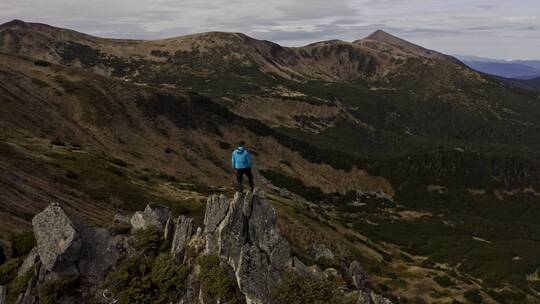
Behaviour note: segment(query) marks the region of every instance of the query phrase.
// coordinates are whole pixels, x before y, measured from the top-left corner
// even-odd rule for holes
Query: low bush
[[[150,256],[156,256],[160,252],[165,251],[167,244],[162,239],[161,233],[156,227],[151,227],[147,229],[140,229],[136,230],[133,239],[130,240],[130,245],[138,252],[143,255]]]
[[[0,244],[0,265],[3,265],[6,261],[6,257],[2,246]]]
[[[105,284],[113,294],[118,304],[166,302],[172,302],[185,292],[185,282],[190,270],[183,265],[177,264],[166,254],[161,254],[156,258],[140,255],[126,258],[119,263],[115,270],[108,274]]]
[[[171,297],[175,298],[185,290],[185,281],[189,273],[188,268],[183,265],[178,264],[173,261],[169,255],[165,254],[160,254],[154,262],[151,274],[151,280],[158,288],[161,295],[168,295]]]
[[[464,293],[464,295],[465,299],[470,302],[473,303],[483,303],[483,299],[479,291],[477,290],[469,290]]]
[[[442,287],[448,287],[454,285],[454,281],[447,275],[442,275],[434,278],[434,281],[439,285]]]
[[[274,290],[272,295],[273,299],[276,303],[301,304],[338,304],[345,303],[345,299],[339,292],[337,288],[333,282],[325,280],[315,280],[309,277],[300,276],[290,273],[283,279],[283,280],[278,287]]]
[[[76,179],[78,178],[78,174],[75,172],[71,170],[67,170],[65,173],[65,177],[69,179]]]
[[[79,279],[79,277],[75,275],[67,275],[59,278],[55,280],[47,281],[40,286],[39,293],[39,304],[54,304],[59,303],[60,297],[73,290],[77,286]]]
[[[10,239],[12,251],[12,257],[20,257],[24,256],[29,253],[36,244],[35,237],[33,231],[27,231],[12,235]]]
[[[6,298],[6,304],[12,304],[16,303],[17,299],[20,294],[24,293],[26,289],[31,276],[33,272],[33,269],[29,269],[24,275],[18,276],[9,284],[7,293]]]
[[[62,140],[58,138],[56,138],[50,141],[51,144],[57,146],[66,146],[66,143]]]
[[[128,234],[131,230],[131,225],[124,223],[115,223],[109,226],[109,231],[110,231],[112,235],[117,235]]]
[[[115,158],[113,158],[109,161],[112,163],[118,166],[123,167],[127,167],[128,165],[128,163],[121,159]]]
[[[165,173],[159,173],[158,176],[158,178],[166,180],[172,182],[176,181],[176,177],[174,175],[170,175]]]
[[[215,256],[201,256],[196,259],[201,268],[200,274],[201,288],[205,297],[210,298],[210,300],[221,300],[219,301],[234,304],[244,303],[244,300],[235,283],[229,275],[226,269],[221,266],[220,263],[219,257]],[[288,302],[280,302],[284,304]]]
[[[35,62],[34,60],[34,65],[39,66],[46,67],[48,67],[52,64],[50,62],[42,60],[36,60]]]
[[[22,261],[20,258],[13,258],[8,260],[4,264],[0,266],[0,285],[5,285],[11,281],[15,278],[17,274],[17,270]]]
[[[224,142],[220,140],[219,142],[218,140],[218,145],[221,149],[226,150],[231,149],[231,145],[229,143],[225,142]]]

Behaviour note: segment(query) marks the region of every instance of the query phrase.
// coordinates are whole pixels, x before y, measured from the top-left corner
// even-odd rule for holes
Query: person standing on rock
[[[238,185],[238,191],[243,193],[243,176],[244,174],[248,177],[249,185],[252,191],[254,190],[253,177],[251,169],[251,157],[249,151],[245,147],[245,142],[241,141],[238,147],[232,153],[232,164],[233,170],[236,176]]]

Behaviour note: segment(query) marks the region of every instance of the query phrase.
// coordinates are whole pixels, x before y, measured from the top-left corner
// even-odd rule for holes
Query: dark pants
[[[239,192],[243,192],[243,176],[244,174],[248,177],[249,185],[252,191],[254,189],[253,178],[253,177],[250,166],[249,168],[235,169],[236,173],[237,180],[238,186],[238,190]]]

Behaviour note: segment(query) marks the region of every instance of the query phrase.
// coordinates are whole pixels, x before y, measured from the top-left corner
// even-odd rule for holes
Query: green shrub
[[[337,290],[337,288],[333,282],[325,280],[315,280],[309,277],[304,277],[289,273],[275,290],[273,291],[272,296],[273,300],[277,303],[300,304],[340,304],[345,302],[342,295]]]
[[[333,259],[331,259],[324,257],[322,257],[316,260],[316,264],[322,269],[332,268],[339,269],[340,267],[337,261]]]
[[[56,138],[50,141],[51,144],[57,146],[64,146],[67,144],[64,141],[59,138]]]
[[[227,302],[233,304],[244,302],[243,297],[239,291],[235,283],[228,274],[227,270],[220,265],[219,257],[207,255],[209,256],[201,256],[196,259],[201,268],[200,274],[201,288],[204,295],[212,300],[220,299],[223,302]]]
[[[6,257],[2,246],[0,244],[0,265],[3,265],[6,261]]]
[[[109,161],[112,163],[118,166],[123,167],[127,167],[128,165],[128,163],[121,159],[115,158],[113,158]]]
[[[176,181],[176,177],[174,175],[170,175],[165,173],[159,173],[158,176],[158,178],[166,180],[172,182]]]
[[[106,169],[108,170],[114,174],[118,176],[123,176],[124,174],[124,170],[121,169],[117,167],[113,166],[110,166]]]
[[[331,200],[331,195],[323,193],[319,187],[307,186],[303,183],[303,181],[294,177],[289,176],[279,172],[270,170],[260,170],[260,173],[266,178],[271,181],[274,185],[278,187],[287,189],[303,197],[308,200],[315,202],[322,202]]]
[[[12,235],[10,239],[11,243],[12,251],[12,257],[20,257],[25,255],[29,253],[36,244],[35,237],[33,231],[26,231],[21,233]]]
[[[469,290],[464,293],[464,295],[465,299],[470,302],[473,303],[482,303],[483,301],[483,299],[479,291],[477,290]]]
[[[27,287],[29,280],[33,273],[33,269],[30,269],[23,275],[17,277],[9,284],[7,293],[6,298],[6,304],[11,304],[15,303],[18,297],[21,293],[24,293]]]
[[[147,229],[140,229],[136,230],[133,239],[130,240],[130,245],[138,252],[143,255],[155,256],[166,249],[166,242],[164,242],[162,238],[162,234],[156,227],[151,227]]]
[[[77,173],[73,171],[68,169],[65,173],[65,177],[71,179],[76,179],[78,178],[78,174]]]
[[[0,285],[4,285],[8,283],[14,279],[16,277],[17,273],[17,269],[21,263],[23,261],[19,258],[13,258],[8,260],[4,264],[0,266]]]
[[[115,270],[109,273],[106,279],[105,284],[113,294],[114,298],[118,300],[118,304],[127,304],[132,303],[137,304],[150,303],[152,300],[154,289],[151,279],[152,263],[153,259],[149,257],[139,256],[125,258],[118,264]]]
[[[229,143],[221,141],[220,139],[218,142],[218,145],[221,149],[226,150],[230,149],[231,147],[231,145]]]
[[[41,60],[36,60],[35,62],[34,60],[34,65],[38,66],[47,67],[51,65],[51,63],[47,61]]]
[[[47,281],[40,287],[39,292],[39,304],[55,304],[59,302],[60,297],[71,291],[78,283],[79,277],[75,275],[67,275],[59,278],[55,280]]]
[[[454,285],[454,281],[447,275],[442,275],[434,278],[434,281],[439,285],[442,287],[448,287]]]
[[[161,295],[169,295],[169,298],[175,298],[185,291],[185,281],[189,273],[188,268],[183,265],[178,264],[173,261],[169,255],[165,254],[160,254],[154,262],[151,275],[151,280],[158,288]]]
[[[129,224],[121,223],[115,223],[109,226],[109,231],[110,231],[112,235],[117,235],[126,234],[130,232],[131,231],[131,227]]]
[[[183,265],[177,264],[166,254],[161,254],[156,258],[140,255],[126,258],[117,265],[116,269],[108,274],[105,284],[114,295],[119,304],[163,302],[164,301],[170,302],[175,300],[185,292],[185,282],[190,270]]]

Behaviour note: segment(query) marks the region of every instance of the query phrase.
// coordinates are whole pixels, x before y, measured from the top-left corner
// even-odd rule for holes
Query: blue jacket
[[[233,151],[232,156],[232,165],[233,169],[241,169],[251,167],[251,158],[249,153],[246,149],[242,147],[238,147],[237,149]]]

